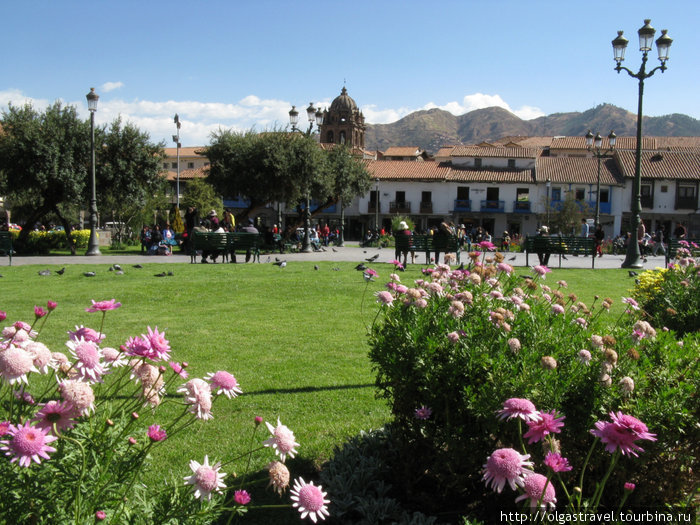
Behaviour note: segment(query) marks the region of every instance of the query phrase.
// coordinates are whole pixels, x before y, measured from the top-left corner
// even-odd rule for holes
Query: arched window
[[[327,134],[327,138],[326,142],[329,143],[333,143],[334,141],[334,136],[333,131],[328,131]]]
[[[340,139],[339,142],[341,144],[345,144],[346,140],[346,138],[345,131],[340,131],[339,138]]]

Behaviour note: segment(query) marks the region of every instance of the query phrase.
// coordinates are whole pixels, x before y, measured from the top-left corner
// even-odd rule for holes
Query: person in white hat
[[[403,265],[405,269],[407,263],[407,259],[409,248],[411,245],[411,239],[412,233],[409,228],[405,221],[400,221],[398,229],[394,234],[396,239],[396,243],[395,258],[401,262],[401,255],[403,255]],[[407,237],[408,241],[407,243],[403,243],[400,249],[398,245],[399,243],[398,238],[403,236]],[[415,257],[415,252],[411,250],[412,260],[413,264]]]

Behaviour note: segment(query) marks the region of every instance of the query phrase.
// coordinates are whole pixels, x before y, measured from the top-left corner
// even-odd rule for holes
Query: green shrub
[[[65,232],[52,230],[50,231],[30,231],[26,241],[19,240],[19,231],[12,231],[13,247],[18,253],[35,255],[46,254],[53,250],[65,250],[69,248]],[[87,248],[90,234],[90,230],[74,230],[71,235],[76,243],[76,249],[81,250]]]
[[[608,312],[613,300],[596,298],[591,306],[581,303],[574,294],[565,295],[566,282],[545,286],[546,268],[536,266],[530,279],[516,276],[498,253],[492,265],[473,254],[468,272],[451,271],[448,267],[439,267],[410,289],[394,283],[377,300],[387,303],[370,333],[370,358],[376,371],[379,394],[388,400],[398,428],[396,446],[400,459],[396,461],[392,478],[414,507],[430,513],[438,511],[469,514],[501,501],[488,491],[481,479],[482,467],[490,453],[504,443],[517,443],[520,433],[512,426],[499,425],[495,415],[508,398],[528,398],[542,411],[556,410],[566,416],[566,427],[561,436],[563,451],[573,465],[581,466],[593,439],[589,432],[596,421],[607,417],[608,412],[622,410],[644,421],[658,437],[638,459],[621,461],[609,482],[603,502],[619,501],[624,481],[641,480],[630,502],[641,501],[650,506],[682,500],[696,476],[700,441],[697,419],[700,409],[696,392],[698,386],[698,338],[696,333],[679,342],[672,333],[660,331],[654,335],[651,326],[640,324],[631,308],[618,319],[610,319]],[[599,480],[607,467],[609,455],[599,446],[588,463],[587,484]],[[634,392],[626,392],[623,377],[633,378]],[[592,356],[586,365],[578,354],[583,349]],[[540,466],[544,451],[532,458]],[[585,485],[582,490],[592,492],[593,486]]]
[[[681,334],[696,332],[700,329],[700,269],[692,258],[688,257],[687,250],[681,249],[679,253],[680,257],[668,268],[644,272],[639,277],[639,283],[634,287],[633,296],[638,302],[641,308],[655,326],[666,327]]]

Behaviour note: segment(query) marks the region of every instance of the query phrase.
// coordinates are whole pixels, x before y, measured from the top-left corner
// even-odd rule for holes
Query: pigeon
[[[360,263],[354,268],[359,271],[363,271],[367,269],[367,268],[364,264]]]
[[[334,267],[333,266],[332,271],[340,271],[340,268],[338,267]]]
[[[369,282],[370,281],[374,281],[374,279],[372,275],[368,273],[363,273],[364,280]]]
[[[119,270],[115,272],[115,275],[123,275],[124,273],[124,271],[123,270]]]
[[[365,259],[368,262],[373,262],[377,260],[379,256],[379,254],[375,254],[375,255],[369,258]]]
[[[368,252],[365,250],[362,252],[366,254]]]
[[[638,285],[642,282],[638,279],[635,279],[635,284]]]
[[[122,270],[121,266],[118,264],[113,264],[112,268],[117,271]]]
[[[270,263],[271,262],[271,258],[269,255],[266,260],[266,263]]]
[[[84,272],[84,274],[83,275],[87,277],[94,277],[96,276],[96,272],[92,271],[94,272]]]
[[[49,276],[51,275],[51,271],[48,269],[44,269],[46,270],[41,270],[37,273],[41,276]]]
[[[160,272],[162,273],[154,274],[155,277],[164,277],[166,276],[166,272]]]
[[[281,262],[279,258],[275,257],[275,262]]]
[[[139,269],[143,268],[143,266],[139,264],[135,264],[137,265],[133,265],[133,267]]]
[[[562,254],[562,258],[565,260],[567,260],[569,259],[565,256],[567,255]]]
[[[514,256],[511,257],[507,260],[511,261],[514,261],[516,258],[515,254]]]
[[[111,272],[112,271],[114,271],[114,269],[115,268],[111,267],[107,270]]]
[[[630,270],[629,272],[628,270],[628,273],[630,277],[634,277],[638,275],[638,273],[634,271]]]
[[[334,252],[335,252],[339,251],[335,248],[332,248],[333,253]]]
[[[314,270],[319,270],[319,266],[318,265],[314,265]]]
[[[285,267],[286,265],[286,260],[281,261],[277,260],[273,263],[273,264],[280,267]]]
[[[167,274],[167,276],[174,276],[174,273],[172,271],[168,271]]]
[[[65,267],[61,268],[61,269],[56,271],[57,274],[59,275],[63,275],[65,271]]]

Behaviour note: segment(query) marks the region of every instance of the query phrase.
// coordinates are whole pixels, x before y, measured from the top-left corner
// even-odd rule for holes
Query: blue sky
[[[173,114],[180,114],[182,146],[207,145],[210,133],[220,127],[244,130],[286,126],[292,103],[302,110],[312,101],[326,107],[345,85],[370,123],[389,123],[417,110],[439,107],[457,114],[484,107],[501,106],[526,119],[559,112],[584,111],[604,102],[637,112],[637,80],[615,72],[611,43],[620,29],[630,41],[625,64],[636,72],[642,62],[636,33],[647,17],[658,32],[666,28],[674,40],[666,73],[658,72],[645,82],[644,115],[656,116],[680,112],[700,120],[700,3],[696,0],[660,1],[466,1],[443,0],[438,2],[363,0],[286,1],[276,0],[235,1],[133,0],[108,1],[0,0],[3,16],[0,47],[3,51],[0,80],[0,106],[30,102],[39,109],[56,100],[76,106],[87,117],[85,94],[94,86],[100,96],[96,122],[104,125],[120,115],[150,133],[152,139],[172,145]],[[654,48],[648,64],[659,65]]]

